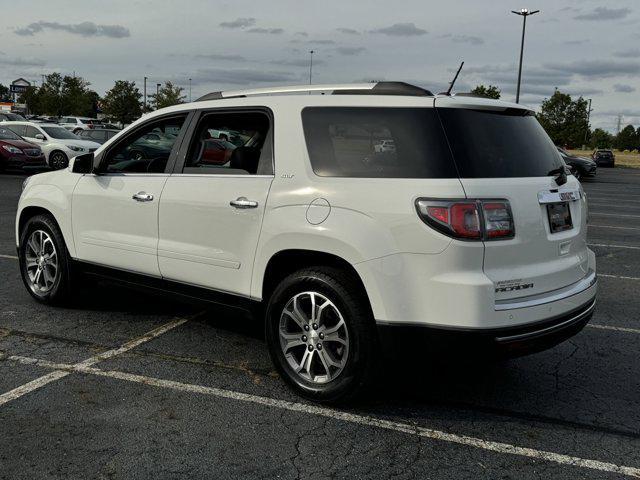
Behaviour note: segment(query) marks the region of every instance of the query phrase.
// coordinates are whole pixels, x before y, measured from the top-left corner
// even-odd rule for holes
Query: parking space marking
[[[625,227],[608,225],[594,224],[588,224],[588,227],[605,228],[617,229],[628,230],[640,230],[640,228],[638,227]]]
[[[602,277],[607,278],[613,278],[617,279],[628,280],[639,281],[640,277],[636,277],[622,276],[607,274],[603,274],[597,273],[598,278]]]
[[[604,325],[596,324],[588,324],[587,326],[591,328],[605,330],[609,330],[626,333],[640,334],[640,329],[636,329],[624,327],[620,327]]]
[[[438,441],[442,441],[503,454],[510,454],[559,464],[640,478],[640,468],[621,465],[530,448],[463,435],[454,434],[415,425],[355,414],[323,407],[287,401],[229,390],[193,384],[189,384],[112,370],[103,370],[78,364],[59,364],[22,356],[9,356],[8,359],[23,364],[36,365],[58,371],[73,372],[104,377],[183,392],[207,395],[295,412],[310,414],[359,425],[380,428]]]
[[[16,260],[20,259],[17,256],[9,255],[0,254],[0,258]]]
[[[190,318],[181,318],[175,319],[135,339],[128,341],[120,347],[103,352],[76,364],[79,367],[87,367],[126,352],[167,332],[183,324],[198,315]],[[70,374],[73,370],[65,369],[57,369],[57,370],[34,380],[0,395],[0,406],[21,397],[42,387],[52,382],[65,377]]]
[[[640,250],[640,246],[616,245],[618,244],[605,244],[589,243],[586,245],[590,246],[601,247],[614,248],[618,248],[635,249]]]
[[[604,213],[589,211],[589,215],[592,216],[596,216],[594,215],[600,216],[621,217],[627,217],[640,218],[640,215],[624,214],[618,214]]]

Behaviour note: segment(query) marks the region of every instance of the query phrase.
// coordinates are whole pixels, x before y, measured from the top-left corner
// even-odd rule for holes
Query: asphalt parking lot
[[[600,299],[590,325],[569,341],[543,353],[493,364],[478,361],[461,363],[433,359],[393,365],[382,376],[372,397],[349,409],[328,409],[305,403],[290,393],[273,371],[259,324],[231,310],[206,309],[102,285],[83,293],[73,309],[39,306],[26,292],[19,277],[13,228],[15,211],[23,176],[0,174],[0,478],[339,478],[567,478],[640,478],[640,169],[599,170],[597,179],[583,182],[590,201],[589,242],[598,257]]]

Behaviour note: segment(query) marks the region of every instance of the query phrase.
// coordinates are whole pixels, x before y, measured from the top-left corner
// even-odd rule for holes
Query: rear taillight
[[[419,216],[423,221],[437,230],[451,237],[469,240],[493,240],[513,238],[515,234],[513,218],[509,202],[505,200],[452,200],[430,199],[417,199],[416,206]]]

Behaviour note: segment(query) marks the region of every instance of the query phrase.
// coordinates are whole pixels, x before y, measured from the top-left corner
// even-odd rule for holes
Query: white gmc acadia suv
[[[283,378],[301,394],[318,401],[333,402],[352,397],[375,379],[377,362],[385,348],[418,345],[425,353],[443,346],[518,355],[550,347],[577,333],[591,319],[597,290],[594,253],[586,247],[587,200],[578,180],[567,174],[558,152],[530,110],[520,105],[464,96],[435,95],[404,83],[384,82],[375,84],[309,86],[212,93],[195,102],[163,109],[145,116],[92,153],[75,157],[68,169],[37,175],[26,180],[17,213],[16,230],[22,277],[29,292],[40,302],[58,303],[71,296],[79,276],[87,274],[262,312],[265,318],[266,339],[274,363]],[[144,139],[150,132],[163,133],[164,142],[150,142]],[[230,131],[230,139],[222,141],[215,134]],[[394,145],[394,149],[375,149],[382,143]]]

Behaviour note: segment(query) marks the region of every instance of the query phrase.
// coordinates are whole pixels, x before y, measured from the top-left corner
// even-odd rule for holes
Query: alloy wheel
[[[297,294],[288,301],[281,314],[279,324],[279,336],[281,349],[288,364],[295,373],[304,379],[313,383],[322,384],[328,383],[340,375],[347,363],[349,352],[349,335],[346,323],[337,306],[326,297],[318,292],[309,291]]]
[[[51,167],[57,170],[65,168],[67,162],[65,156],[61,153],[54,153],[51,158]]]
[[[41,295],[47,293],[52,289],[56,282],[59,270],[58,258],[54,243],[48,233],[42,230],[36,230],[30,236],[26,246],[24,259],[26,271],[29,279],[30,288],[37,294]]]

